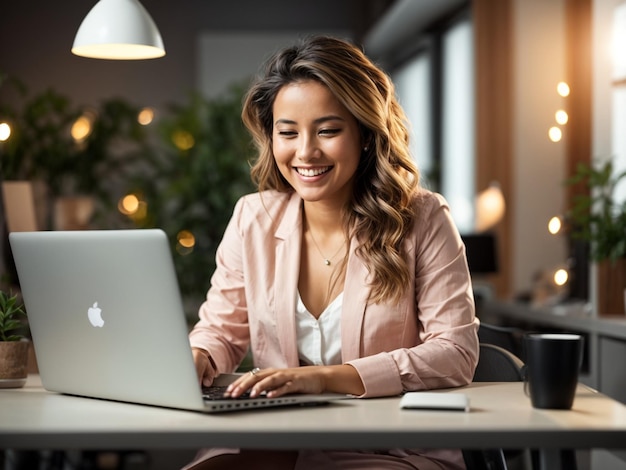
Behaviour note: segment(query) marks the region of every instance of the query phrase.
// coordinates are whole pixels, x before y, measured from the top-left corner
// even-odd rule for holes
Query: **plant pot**
[[[88,229],[95,209],[95,201],[93,197],[89,196],[66,196],[58,198],[55,202],[54,211],[54,230],[84,230]]]
[[[17,388],[22,387],[26,383],[27,375],[28,355],[30,342],[26,340],[20,341],[0,341],[0,388]]]
[[[2,192],[4,203],[4,208],[7,227],[8,231],[30,231],[41,230],[46,227],[47,187],[42,181],[4,181],[2,184]]]
[[[597,263],[597,312],[599,316],[604,316],[625,315],[626,268],[626,258],[620,258],[614,262],[607,260]]]

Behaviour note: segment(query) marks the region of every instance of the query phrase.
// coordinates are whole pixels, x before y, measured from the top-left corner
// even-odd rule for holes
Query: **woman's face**
[[[356,120],[351,114],[335,97],[325,85],[315,81],[306,81],[285,85],[278,93],[273,104],[273,151],[275,160],[281,173],[303,200],[309,202],[325,201],[342,205],[350,199],[353,180],[360,158],[362,147],[359,128]]]

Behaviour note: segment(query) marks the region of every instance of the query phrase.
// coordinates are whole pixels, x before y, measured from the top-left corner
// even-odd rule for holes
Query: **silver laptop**
[[[218,412],[291,405],[309,405],[325,403],[346,396],[332,394],[324,395],[308,395],[296,394],[278,398],[207,399],[198,382],[187,335],[188,330],[168,240],[164,232],[158,229],[130,230],[13,232],[9,237],[30,326],[42,384],[48,390],[67,394],[166,407],[211,412]],[[234,375],[221,376],[215,384],[223,386],[233,380]]]

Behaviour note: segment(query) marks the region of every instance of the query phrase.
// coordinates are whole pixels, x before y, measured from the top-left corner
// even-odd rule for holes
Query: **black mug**
[[[583,337],[575,334],[526,334],[523,339],[523,347],[525,367],[525,393],[530,396],[533,407],[544,409],[571,409],[576,391],[583,353]]]

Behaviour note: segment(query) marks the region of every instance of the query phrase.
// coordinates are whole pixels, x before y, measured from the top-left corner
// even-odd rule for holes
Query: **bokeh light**
[[[568,280],[569,276],[567,270],[562,268],[557,270],[556,270],[554,274],[554,283],[558,286],[562,286],[566,284]]]
[[[548,223],[548,229],[549,233],[554,235],[558,234],[561,230],[562,226],[561,218],[558,216],[553,216]]]
[[[123,214],[128,215],[132,215],[136,213],[139,209],[140,201],[138,197],[134,194],[128,194],[119,200],[118,206],[118,210]]]
[[[565,97],[569,96],[570,92],[570,89],[569,85],[565,82],[559,82],[557,85],[557,92],[560,96]]]
[[[84,141],[90,134],[92,130],[92,123],[90,119],[86,115],[82,115],[75,121],[71,128],[71,133],[72,137],[75,141],[80,142]]]
[[[0,141],[4,142],[8,140],[11,134],[11,129],[10,125],[6,122],[0,122]]]
[[[144,107],[146,108],[141,109],[138,115],[137,119],[139,124],[144,125],[149,125],[153,121],[155,114],[154,109],[149,107]]]
[[[559,142],[562,138],[562,132],[560,128],[556,127],[551,127],[548,132],[549,137],[552,142]]]
[[[192,253],[195,245],[195,237],[191,231],[185,230],[181,230],[177,236],[177,240],[176,251],[180,254],[184,256]]]
[[[172,136],[172,140],[175,146],[180,150],[186,151],[192,148],[195,144],[195,140],[193,136],[188,132],[184,130],[176,130]]]
[[[558,110],[555,114],[555,119],[558,124],[563,125],[567,124],[569,117],[567,112],[563,110]]]

